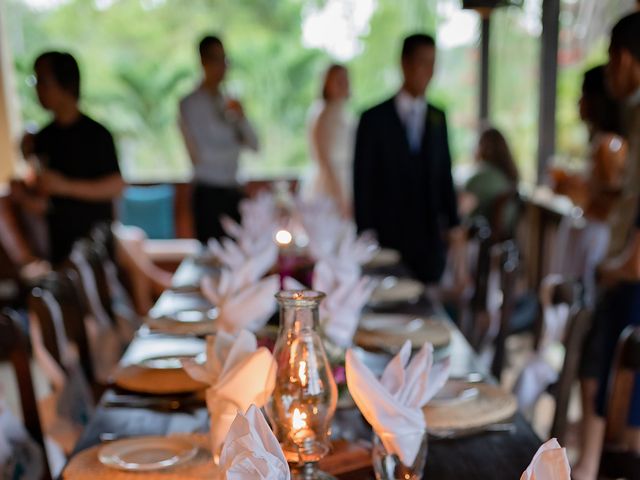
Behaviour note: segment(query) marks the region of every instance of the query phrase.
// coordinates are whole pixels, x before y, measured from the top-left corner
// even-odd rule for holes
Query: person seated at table
[[[479,216],[492,220],[496,200],[503,195],[516,192],[518,187],[519,174],[507,141],[501,132],[497,128],[490,127],[483,130],[480,136],[475,154],[476,164],[474,173],[466,183],[460,196],[460,210],[463,215],[472,217]],[[506,231],[512,232],[515,224],[515,205],[511,204],[504,211],[504,218],[500,220]]]
[[[382,246],[399,250],[406,264],[417,278],[426,283],[437,283],[443,274],[449,245],[460,257],[464,255],[464,235],[459,226],[457,202],[452,179],[450,154],[445,113],[425,100],[425,92],[432,79],[436,56],[435,40],[427,34],[414,34],[404,40],[401,56],[403,83],[398,93],[389,99],[363,113],[357,129],[354,162],[354,201],[355,219],[359,230],[374,230]]]
[[[347,111],[347,101],[350,95],[349,78],[347,68],[338,64],[333,64],[326,70],[322,91],[322,99],[314,103],[310,111],[310,119],[309,138],[311,154],[313,161],[310,177],[305,187],[307,197],[328,197],[333,199],[336,206],[344,217],[350,217],[352,213],[352,182],[351,178],[353,157],[354,128],[353,121]]]
[[[77,62],[70,53],[51,51],[41,54],[36,60],[34,66],[37,83],[36,88],[40,105],[53,114],[53,120],[33,137],[28,134],[23,142],[25,155],[35,154],[41,163],[37,179],[38,189],[46,200],[46,216],[49,238],[49,256],[54,266],[63,261],[70,252],[74,242],[80,238],[87,236],[95,223],[113,220],[113,201],[123,189],[124,183],[120,174],[116,151],[112,136],[106,128],[82,112],[79,107],[80,91],[80,74]]]
[[[640,11],[621,19],[612,30],[607,71],[607,83],[614,97],[623,101],[625,105],[625,129],[627,133],[628,147],[621,198],[614,206],[616,222],[623,232],[630,210],[636,214],[636,227],[628,233],[626,246],[620,254],[609,259],[600,268],[600,284],[602,291],[599,296],[594,315],[594,328],[595,348],[590,349],[588,354],[596,359],[599,366],[598,416],[587,418],[586,427],[581,436],[584,442],[580,458],[573,472],[573,479],[596,479],[605,425],[603,418],[609,373],[617,340],[626,326],[640,324],[640,220],[638,204],[639,198],[638,194],[640,170],[640,38],[637,34],[640,29]],[[627,448],[640,454],[640,379],[636,377],[631,399]],[[629,205],[632,200],[636,202],[635,206]]]
[[[192,206],[197,239],[204,243],[210,238],[221,238],[225,233],[219,221],[221,214],[239,220],[238,205],[242,197],[237,180],[240,153],[244,147],[258,151],[258,139],[252,126],[246,116],[242,105],[238,100],[225,95],[222,87],[227,69],[227,59],[222,41],[214,36],[207,36],[199,43],[199,52],[204,78],[194,91],[180,101],[179,123],[189,155],[193,164],[193,185]]]

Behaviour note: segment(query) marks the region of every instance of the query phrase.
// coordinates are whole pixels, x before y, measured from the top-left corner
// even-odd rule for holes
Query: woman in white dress
[[[309,133],[310,153],[313,160],[310,176],[305,186],[305,196],[309,198],[328,197],[332,198],[342,215],[346,217],[352,217],[352,173],[354,130],[354,123],[346,108],[347,101],[350,95],[349,77],[347,69],[341,65],[333,64],[327,69],[323,83],[322,96],[311,108],[309,118]]]

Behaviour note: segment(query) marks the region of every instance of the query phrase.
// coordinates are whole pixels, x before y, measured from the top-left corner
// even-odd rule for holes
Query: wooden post
[[[16,109],[16,92],[12,80],[13,68],[10,51],[7,40],[6,24],[4,4],[0,1],[0,185],[8,181],[14,170],[18,157]]]
[[[480,39],[481,45],[480,72],[479,108],[479,114],[480,126],[489,120],[490,114],[490,51],[490,19],[491,9],[485,9],[479,12],[481,15],[481,35]]]
[[[555,153],[556,133],[556,107],[558,59],[560,0],[543,0],[542,9],[542,27],[540,69],[539,128],[538,157],[537,182],[541,184],[545,175],[549,158]]]

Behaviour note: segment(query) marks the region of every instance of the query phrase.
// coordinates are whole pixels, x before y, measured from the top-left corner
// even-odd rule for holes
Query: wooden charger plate
[[[423,410],[425,415],[428,431],[435,434],[444,432],[477,429],[510,419],[517,411],[517,401],[515,397],[498,386],[484,383],[471,383],[449,380],[453,382],[465,384],[461,387],[474,388],[478,390],[478,394],[465,402],[455,402],[449,405],[425,406]]]
[[[435,348],[441,348],[447,346],[451,340],[451,332],[445,322],[436,318],[427,318],[405,314],[383,314],[371,313],[363,315],[358,329],[354,337],[354,343],[366,349],[381,350],[393,353],[400,349],[406,340],[410,340],[414,349],[421,348],[425,342],[431,342]]]

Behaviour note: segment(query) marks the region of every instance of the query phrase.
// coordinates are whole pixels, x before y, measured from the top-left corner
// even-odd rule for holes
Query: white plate
[[[198,449],[190,442],[183,439],[167,437],[140,437],[115,441],[104,446],[98,451],[98,459],[105,466],[121,470],[134,471],[148,471],[165,469],[179,465],[189,461],[194,458]]]
[[[459,382],[447,382],[444,386],[427,404],[431,407],[437,407],[452,406],[472,400],[479,396],[479,390],[471,384]]]
[[[425,288],[421,282],[410,278],[400,278],[392,276],[388,276],[381,279],[371,296],[369,304],[374,305],[394,304],[404,302],[413,302],[418,300],[423,293]]]
[[[364,314],[359,323],[359,328],[364,330],[371,331],[399,333],[409,333],[417,331],[424,327],[424,319],[415,316],[406,314]]]
[[[179,322],[192,323],[204,322],[214,320],[218,317],[218,311],[216,307],[206,310],[190,309],[178,311],[171,315],[165,317],[177,321]]]
[[[197,363],[203,365],[206,361],[206,352],[201,352],[195,355],[186,353],[184,354],[174,354],[153,356],[141,360],[138,365],[146,368],[158,370],[175,370],[182,369],[182,361],[188,359],[194,360]]]

